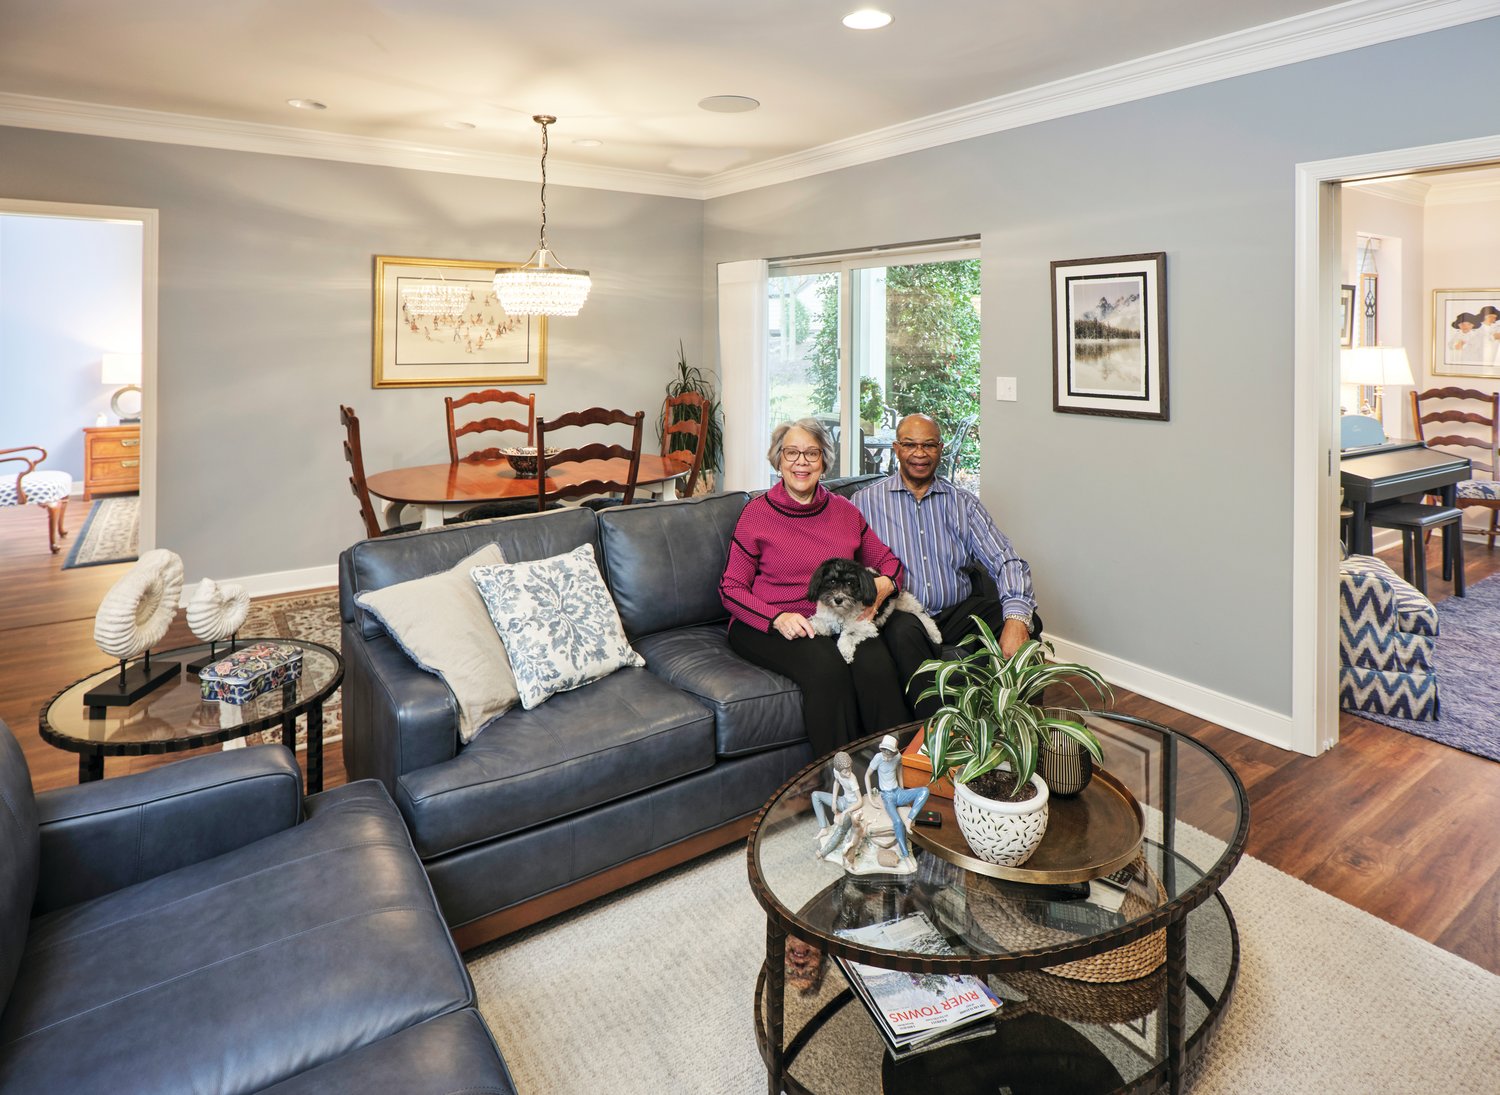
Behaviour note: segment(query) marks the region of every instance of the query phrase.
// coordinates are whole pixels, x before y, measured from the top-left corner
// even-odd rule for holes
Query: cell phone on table
[[[918,813],[915,818],[915,825],[938,828],[942,826],[942,817],[936,810],[923,810]]]

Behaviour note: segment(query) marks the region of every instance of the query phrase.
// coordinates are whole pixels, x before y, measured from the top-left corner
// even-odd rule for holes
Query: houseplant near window
[[[1007,660],[992,629],[976,617],[980,634],[967,637],[961,645],[976,648],[951,660],[933,659],[923,663],[916,673],[934,678],[920,698],[936,696],[942,705],[927,723],[922,751],[931,761],[934,780],[951,771],[955,788],[955,813],[964,837],[979,858],[1007,867],[1023,864],[1040,842],[1046,829],[1048,789],[1036,770],[1042,744],[1055,731],[1079,743],[1095,760],[1103,757],[1098,740],[1081,720],[1081,710],[1043,705],[1043,695],[1050,686],[1064,687],[1083,703],[1077,681],[1091,686],[1102,699],[1113,695],[1098,671],[1080,664],[1047,662],[1051,644],[1029,639]]]
[[[678,373],[666,386],[666,398],[670,399],[690,391],[702,396],[705,401],[708,420],[700,477],[699,493],[712,493],[722,458],[722,436],[720,406],[712,383],[698,367],[687,365],[683,344],[679,341]],[[690,450],[693,444],[689,437],[678,434],[673,436],[668,451]],[[696,408],[678,407],[675,411],[674,422],[696,417]],[[657,425],[658,439],[663,438],[664,420],[659,416]]]

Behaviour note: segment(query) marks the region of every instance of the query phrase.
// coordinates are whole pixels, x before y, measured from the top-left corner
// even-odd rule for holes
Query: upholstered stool
[[[1433,652],[1438,630],[1438,616],[1430,600],[1401,578],[1381,559],[1354,554],[1340,564],[1340,656],[1339,699],[1341,708],[1425,721],[1437,719],[1439,710],[1438,675],[1433,668]]]
[[[1371,527],[1394,529],[1403,533],[1403,576],[1422,593],[1426,592],[1425,534],[1437,529],[1443,529],[1443,579],[1453,581],[1454,596],[1465,596],[1462,539],[1462,510],[1455,507],[1446,507],[1421,503],[1393,503],[1372,508],[1367,512],[1367,522]]]

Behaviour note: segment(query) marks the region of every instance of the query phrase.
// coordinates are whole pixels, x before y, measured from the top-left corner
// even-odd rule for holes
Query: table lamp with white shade
[[[142,370],[142,355],[138,353],[125,353],[107,352],[102,355],[102,384],[123,384],[111,397],[111,408],[120,423],[138,423],[140,419],[140,405]],[[135,411],[129,411],[122,407],[121,400],[129,392],[135,392],[137,397]]]
[[[1382,419],[1382,390],[1384,386],[1414,386],[1415,382],[1406,352],[1402,346],[1377,346],[1348,347],[1341,350],[1341,378],[1343,383],[1374,388],[1373,407],[1368,413],[1378,419]]]

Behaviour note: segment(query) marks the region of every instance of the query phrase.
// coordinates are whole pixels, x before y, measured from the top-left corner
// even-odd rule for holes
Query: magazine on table
[[[1002,1004],[983,979],[970,975],[950,975],[889,970],[839,958],[839,966],[856,994],[866,1005],[894,1053],[943,1036],[963,1026],[992,1016]],[[836,934],[858,944],[889,950],[945,955],[955,952],[922,911],[901,918],[862,928],[841,930]]]

